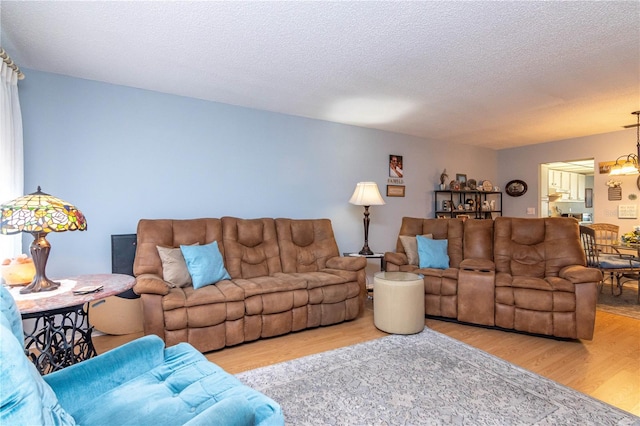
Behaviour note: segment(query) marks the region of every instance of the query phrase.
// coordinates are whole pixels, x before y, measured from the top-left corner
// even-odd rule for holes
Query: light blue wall
[[[466,173],[469,178],[497,180],[497,152],[487,149],[435,142],[403,135],[244,108],[29,70],[24,70],[27,77],[19,86],[24,126],[25,154],[25,192],[33,192],[39,184],[44,191],[70,202],[81,209],[88,219],[88,231],[49,235],[52,250],[47,269],[48,275],[54,278],[84,273],[102,273],[111,271],[110,234],[135,233],[139,218],[182,218],[234,216],[249,218],[259,217],[328,218],[332,220],[340,251],[360,250],[363,242],[362,207],[350,205],[348,201],[358,181],[374,180],[384,196],[388,174],[388,155],[404,155],[406,198],[385,198],[387,205],[371,207],[370,247],[375,251],[393,250],[402,216],[433,217],[433,190],[444,167],[453,179],[456,173]],[[25,251],[31,241],[25,237]]]
[[[522,196],[516,198],[505,196],[505,207],[504,214],[508,216],[531,217],[526,214],[528,207],[536,207],[536,213],[533,217],[538,216],[540,191],[539,166],[544,163],[594,158],[596,168],[593,180],[594,198],[593,221],[617,224],[622,232],[627,232],[640,223],[639,219],[618,219],[618,205],[635,205],[639,207],[640,191],[637,184],[638,176],[622,176],[617,178],[622,184],[623,199],[619,201],[608,200],[608,190],[607,181],[611,179],[607,174],[599,174],[598,163],[613,161],[620,156],[636,152],[636,129],[627,129],[614,132],[515,148],[498,151],[499,181],[506,182],[513,179],[523,179],[528,185],[528,191]],[[629,120],[633,119],[630,113]]]

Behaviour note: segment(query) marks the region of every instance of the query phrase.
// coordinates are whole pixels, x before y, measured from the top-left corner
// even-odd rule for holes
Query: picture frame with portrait
[[[392,154],[389,157],[389,178],[395,178],[400,179],[404,178],[403,157],[402,155]]]

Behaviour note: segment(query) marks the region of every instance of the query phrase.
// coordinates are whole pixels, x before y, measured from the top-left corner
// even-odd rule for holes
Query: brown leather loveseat
[[[184,341],[205,352],[262,338],[280,335],[308,328],[334,324],[356,318],[361,311],[366,294],[365,281],[366,259],[360,258],[340,257],[330,221],[326,219],[300,220],[281,218],[242,219],[231,217],[183,220],[139,220],[137,232],[137,246],[134,264],[135,292],[141,295],[144,323],[144,334],[158,334],[169,346]],[[216,240],[230,278],[196,289],[191,285],[176,286],[164,280],[163,264],[158,247],[166,249],[178,248],[182,245],[209,244]]]
[[[603,278],[600,271],[586,267],[585,255],[580,242],[578,222],[572,218],[547,218],[531,219],[500,217],[492,220],[427,219],[405,217],[402,221],[395,253],[385,253],[386,270],[414,272],[425,275],[425,315],[451,318],[463,322],[564,338],[589,339],[593,337],[598,282]],[[448,269],[421,268],[408,244],[415,235],[427,235],[436,240],[447,239]]]

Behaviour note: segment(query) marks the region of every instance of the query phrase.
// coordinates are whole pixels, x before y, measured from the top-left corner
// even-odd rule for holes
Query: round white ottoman
[[[414,334],[422,331],[425,325],[424,284],[422,275],[405,272],[379,272],[374,275],[374,323],[377,328],[388,333],[401,334]]]

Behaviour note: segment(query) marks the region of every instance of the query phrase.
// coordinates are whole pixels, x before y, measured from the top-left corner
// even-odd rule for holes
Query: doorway
[[[540,195],[539,217],[565,216],[574,217],[584,224],[591,223],[593,218],[592,194],[594,181],[594,158],[544,163],[540,164]]]

